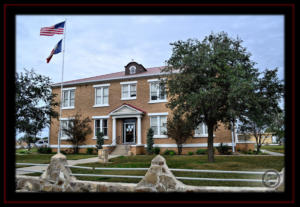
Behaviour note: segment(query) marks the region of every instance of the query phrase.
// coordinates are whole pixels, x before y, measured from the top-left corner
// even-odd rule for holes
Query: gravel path
[[[47,166],[28,166],[30,167],[18,168],[17,167],[16,174],[19,175],[23,175],[33,173],[31,172],[19,171],[22,170],[28,170],[43,171],[47,169]],[[67,161],[69,165],[73,165],[89,163],[97,162],[98,161],[98,157],[93,157],[91,158],[82,159],[76,160],[67,160]],[[121,156],[119,155],[109,155],[109,159]]]
[[[284,154],[283,153],[273,152],[266,150],[262,149],[260,150],[264,153],[268,153],[269,155],[278,156],[284,156]]]

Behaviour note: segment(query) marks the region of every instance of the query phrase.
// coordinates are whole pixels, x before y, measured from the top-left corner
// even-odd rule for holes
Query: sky
[[[172,51],[170,43],[180,40],[184,41],[190,38],[202,40],[209,34],[224,31],[232,38],[239,38],[243,40],[242,45],[252,54],[251,59],[257,63],[256,66],[259,70],[279,68],[278,77],[284,80],[284,15],[279,15],[16,15],[16,72],[22,72],[26,69],[33,69],[38,73],[50,77],[53,83],[60,82],[63,58],[64,55],[64,81],[73,80],[122,71],[129,62],[133,60],[141,64],[146,68],[151,67],[164,66],[166,60],[170,58]],[[46,64],[46,59],[58,41],[64,37],[63,35],[45,36],[39,36],[40,28],[50,26],[66,20],[65,31],[65,53],[60,53],[53,56],[50,63]],[[44,129],[40,136],[48,136],[48,129]]]

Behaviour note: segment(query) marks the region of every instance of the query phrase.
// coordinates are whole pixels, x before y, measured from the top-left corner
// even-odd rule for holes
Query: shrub
[[[18,151],[18,153],[23,154],[31,154],[31,152],[26,149],[21,149],[23,150]]]
[[[231,151],[228,151],[232,148],[230,146],[224,145],[222,144],[224,143],[219,143],[221,144],[217,147],[216,147],[219,153],[220,154],[227,155],[231,154]]]
[[[103,147],[102,146],[104,143],[104,133],[102,132],[98,132],[96,136],[97,138],[97,144],[96,145],[97,149],[102,149]]]
[[[207,154],[207,149],[198,149],[196,152],[196,154],[200,155]]]
[[[156,155],[160,154],[160,148],[159,147],[155,147],[154,146],[153,151]]]
[[[94,152],[94,148],[87,148],[86,153],[89,154],[93,154]]]
[[[37,149],[37,152],[43,154],[51,154],[52,153],[52,149],[49,147],[41,147]]]
[[[153,152],[153,146],[154,142],[153,140],[154,132],[152,128],[149,128],[147,134],[147,152],[148,154],[152,154]]]
[[[195,153],[193,152],[188,152],[188,155],[193,155]]]
[[[65,155],[68,153],[64,150],[60,150],[60,154],[61,153]]]
[[[168,150],[168,149],[164,151],[164,155],[175,155],[176,154],[174,150]]]

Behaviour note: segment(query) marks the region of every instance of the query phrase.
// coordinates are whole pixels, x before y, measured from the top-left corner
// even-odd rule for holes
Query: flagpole
[[[66,33],[66,20],[68,19],[65,19],[64,29],[63,48],[63,52],[62,65],[61,82],[61,96],[60,113],[60,118],[59,122],[60,124],[59,131],[58,142],[57,153],[60,153],[60,146],[62,134],[62,125],[61,121],[63,102],[63,83],[64,67],[64,57],[65,49]]]

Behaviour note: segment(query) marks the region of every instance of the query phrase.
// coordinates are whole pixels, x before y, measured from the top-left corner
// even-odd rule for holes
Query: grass
[[[283,153],[284,153],[284,146],[282,145],[265,145],[260,148],[263,149],[274,152]]]
[[[230,170],[263,171],[270,169],[275,169],[279,171],[284,167],[284,161],[283,157],[263,156],[215,156],[215,163],[207,163],[207,156],[176,156],[163,156],[166,158],[169,168],[194,169]],[[105,164],[97,163],[82,164],[81,166],[99,167],[122,168],[148,168],[154,156],[144,155],[138,155],[140,156],[123,157],[119,157],[111,159],[110,162]],[[174,172],[174,175],[180,177],[195,177],[228,178],[238,178],[261,179],[260,175],[232,174],[206,173],[175,172]],[[189,185],[208,186],[255,186],[259,187],[264,186],[260,183],[256,183],[221,181],[202,181],[180,180],[184,183]],[[72,168],[73,173],[103,174],[116,175],[134,175],[141,176],[145,175],[146,171],[123,171],[101,170],[89,170]],[[138,183],[141,179],[123,178],[112,178],[90,177],[78,176],[77,178],[81,180],[88,180],[108,182],[115,182]]]

